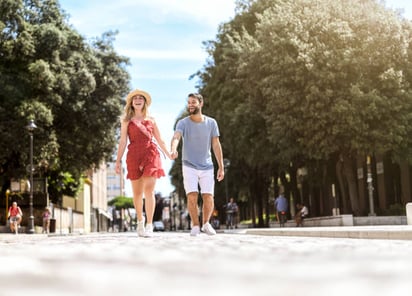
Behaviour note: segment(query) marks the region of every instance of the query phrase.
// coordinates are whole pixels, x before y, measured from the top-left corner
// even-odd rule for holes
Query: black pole
[[[29,123],[26,127],[29,133],[30,139],[30,192],[29,203],[30,213],[28,227],[29,227],[28,232],[28,233],[33,234],[34,232],[34,225],[33,204],[33,170],[34,172],[33,163],[33,133],[34,131],[37,127],[32,118]]]
[[[226,200],[226,205],[227,205],[229,201],[228,184],[228,171],[230,167],[230,160],[226,158],[223,161],[224,165],[225,181]]]
[[[31,234],[35,233],[34,232],[34,224],[33,205],[33,131],[30,131],[30,195],[29,204],[30,210],[29,223],[29,227],[28,232]]]
[[[228,178],[227,171],[226,169],[225,176],[225,185],[226,201],[226,205],[228,204],[229,200],[228,185]]]

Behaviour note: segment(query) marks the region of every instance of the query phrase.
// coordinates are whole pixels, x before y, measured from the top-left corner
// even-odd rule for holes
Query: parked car
[[[165,231],[165,227],[163,222],[161,221],[154,221],[153,224],[153,230],[156,231]]]

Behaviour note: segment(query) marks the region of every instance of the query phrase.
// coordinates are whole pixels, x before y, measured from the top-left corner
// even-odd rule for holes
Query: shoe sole
[[[215,233],[211,233],[203,232],[206,234],[210,236],[212,236],[217,235]]]
[[[153,237],[153,233],[149,232],[146,232],[143,237],[144,237],[148,238]]]
[[[210,236],[216,235],[216,232],[214,233],[209,232],[202,230],[202,232]]]

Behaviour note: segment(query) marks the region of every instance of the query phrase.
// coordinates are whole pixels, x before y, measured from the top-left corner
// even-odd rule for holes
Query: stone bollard
[[[406,206],[406,211],[407,221],[407,225],[412,225],[412,203],[407,203]]]

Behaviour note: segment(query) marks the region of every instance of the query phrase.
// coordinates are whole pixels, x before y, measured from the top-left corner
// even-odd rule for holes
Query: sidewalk
[[[241,228],[230,230],[222,228],[217,230],[218,233],[255,235],[268,236],[304,237],[342,238],[363,239],[378,239],[401,240],[412,240],[412,225],[390,225],[384,226],[380,225],[378,226],[346,226],[324,227],[287,227],[281,228],[277,227],[271,228]],[[63,235],[59,232],[49,234],[50,237]],[[13,235],[8,231],[4,233],[0,233],[0,237],[5,234],[6,236]],[[64,232],[64,236],[71,235],[78,235],[78,233],[68,234]],[[34,236],[38,236],[40,234],[31,234]]]
[[[410,282],[412,249],[412,240],[375,240],[286,236],[278,237],[273,234],[281,232],[294,234],[301,231],[311,234],[320,233],[322,229],[267,229],[233,230],[210,237],[203,233],[197,237],[191,237],[188,232],[171,232],[155,233],[154,238],[139,238],[135,232],[121,233],[97,233],[80,235],[0,234],[0,282],[2,286],[0,295],[29,296],[55,296],[128,295],[208,296],[212,294],[230,296],[272,296],[276,295],[295,296],[303,293],[307,296],[335,296],[358,295],[366,296],[385,295],[408,295],[411,286]],[[340,233],[344,229],[338,227],[335,232]],[[354,229],[362,233],[365,227]],[[252,236],[252,231],[261,234]]]
[[[227,230],[223,230],[224,233],[233,233],[254,235],[275,236],[309,237],[341,238],[372,239],[383,239],[406,240],[412,240],[412,226],[404,225],[390,225],[388,226],[348,226],[326,227],[309,227],[261,228]]]

